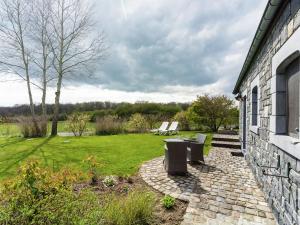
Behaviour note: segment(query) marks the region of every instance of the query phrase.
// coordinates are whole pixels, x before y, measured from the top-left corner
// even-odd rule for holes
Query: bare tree
[[[41,98],[42,113],[45,118],[47,114],[46,103],[46,99],[48,83],[55,78],[52,75],[53,71],[51,71],[53,63],[52,51],[49,38],[47,32],[51,17],[52,7],[51,0],[35,0],[30,2],[31,8],[31,12],[35,16],[31,17],[30,26],[31,36],[33,49],[32,53],[34,66],[37,68],[33,70],[36,74],[37,73],[35,77],[40,78],[40,84],[38,85],[42,92],[42,100]]]
[[[1,71],[7,73],[16,75],[23,80],[26,81],[30,105],[30,109],[32,117],[35,118],[35,112],[33,98],[31,88],[32,83],[30,73],[31,52],[30,48],[28,44],[29,33],[29,29],[28,2],[24,0],[1,0],[0,7],[0,15],[1,19],[0,26],[0,50],[0,65]]]
[[[95,31],[97,28],[92,18],[93,14],[91,8],[86,1],[80,0],[52,0],[53,3],[50,22],[51,26],[48,32],[54,59],[54,68],[57,75],[57,79],[54,110],[51,135],[57,135],[57,127],[59,111],[59,106],[61,93],[61,89],[63,81],[67,76],[71,77],[73,75],[79,74],[82,76],[91,74],[96,63],[103,58],[105,50],[104,38],[103,34]]]

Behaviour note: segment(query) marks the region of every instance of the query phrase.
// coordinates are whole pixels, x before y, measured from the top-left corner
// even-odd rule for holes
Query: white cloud
[[[65,86],[62,92],[62,102],[101,101],[105,100],[118,102],[125,101],[133,102],[142,100],[163,102],[174,101],[192,101],[197,95],[205,93],[216,94],[230,94],[241,68],[267,0],[255,0],[251,1],[235,0],[230,1],[224,0],[213,1],[201,0],[121,0],[117,1],[97,0],[88,0],[95,1],[95,11],[100,30],[104,29],[110,49],[108,58],[101,66],[94,78],[90,79],[78,76],[76,80],[65,82]],[[0,105],[14,105],[28,102],[25,83],[4,83],[0,82]],[[50,89],[48,99],[49,104],[54,100],[54,89]],[[34,90],[35,102],[40,102],[40,94],[39,90]]]
[[[168,103],[169,102],[192,102],[198,95],[207,94],[215,95],[224,93],[228,84],[226,80],[221,80],[213,84],[201,86],[186,86],[178,85],[174,86],[168,85],[162,87],[156,92],[150,92],[146,93],[141,91],[131,92],[117,90],[113,90],[104,88],[100,85],[96,86],[94,85],[68,86],[63,89],[61,96],[61,103],[72,103],[83,102],[100,101],[123,102],[130,102],[143,101]],[[1,106],[12,106],[18,104],[23,104],[28,102],[28,97],[26,84],[23,82],[0,82]],[[55,89],[50,87],[48,91],[47,102],[50,103],[54,103],[54,97]],[[41,96],[41,92],[37,89],[33,87],[33,95],[36,100],[37,105]]]

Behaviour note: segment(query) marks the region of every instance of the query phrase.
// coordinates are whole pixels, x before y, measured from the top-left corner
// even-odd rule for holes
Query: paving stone
[[[164,194],[168,193],[175,198],[188,201],[189,204],[181,225],[249,225],[275,225],[276,223],[262,191],[257,184],[252,172],[243,158],[231,156],[229,149],[213,147],[207,157],[205,157],[205,164],[188,166],[189,177],[172,176],[168,176],[163,166],[163,156],[147,162],[141,166],[140,173],[146,183]],[[298,179],[293,176],[293,179]]]

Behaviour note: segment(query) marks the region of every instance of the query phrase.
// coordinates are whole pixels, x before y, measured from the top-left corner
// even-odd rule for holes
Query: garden
[[[1,183],[0,200],[2,207],[0,207],[0,224],[67,224],[91,224],[179,224],[188,204],[168,196],[164,196],[146,185],[138,175],[139,166],[144,162],[159,156],[163,155],[163,140],[167,137],[146,133],[124,134],[74,137],[76,136],[60,137],[25,138],[18,136],[0,137],[0,177]],[[196,131],[182,131],[179,135],[188,136],[193,136]],[[205,149],[206,153],[209,151],[211,134],[206,144]]]
[[[0,224],[67,224],[99,224],[114,224],[118,225],[135,224],[180,224],[188,203],[167,195],[163,195],[146,185],[138,173],[140,166],[145,162],[164,155],[164,145],[163,140],[169,137],[167,133],[159,134],[150,132],[153,128],[157,128],[164,121],[179,121],[178,133],[173,136],[192,138],[199,132],[205,133],[207,137],[204,148],[204,154],[208,154],[211,146],[212,134],[215,128],[224,127],[231,123],[232,109],[219,115],[213,124],[209,118],[216,115],[205,114],[208,110],[202,110],[204,99],[207,106],[210,96],[205,98],[201,97],[187,108],[164,106],[160,105],[158,111],[148,110],[158,105],[142,103],[134,106],[128,104],[117,107],[113,110],[96,111],[92,112],[74,110],[58,123],[58,135],[54,136],[50,135],[51,117],[38,116],[34,118],[26,116],[3,117],[0,127],[0,203]],[[220,103],[214,96],[210,101]]]

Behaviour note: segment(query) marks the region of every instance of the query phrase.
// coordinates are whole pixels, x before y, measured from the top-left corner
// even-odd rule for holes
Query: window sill
[[[284,151],[297,158],[298,159],[300,159],[300,139],[297,139],[286,135],[282,135],[270,134],[270,142]]]
[[[254,132],[252,133],[258,134],[258,128],[260,127],[256,126],[250,126],[250,131]]]

